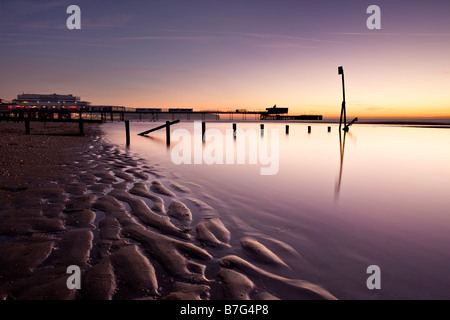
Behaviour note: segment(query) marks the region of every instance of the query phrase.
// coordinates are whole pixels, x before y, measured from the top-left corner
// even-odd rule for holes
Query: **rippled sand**
[[[275,251],[280,248],[293,259],[300,258],[299,254],[287,245],[275,239],[268,241],[262,237],[235,235],[232,229],[223,222],[219,211],[180,182],[167,179],[167,174],[134,157],[119,147],[105,143],[97,127],[89,127],[87,137],[25,136],[21,124],[2,124],[2,151],[0,231],[0,297],[7,299],[336,299],[326,289],[301,278],[295,279],[283,276],[283,271],[291,268]],[[68,289],[66,269],[70,264],[81,267],[81,290]]]

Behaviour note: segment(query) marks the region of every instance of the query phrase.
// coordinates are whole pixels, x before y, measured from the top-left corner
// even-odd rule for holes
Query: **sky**
[[[339,65],[344,67],[348,118],[354,116],[370,118],[395,117],[450,117],[450,1],[342,0],[126,0],[41,1],[29,0],[0,0],[0,98],[10,100],[22,93],[44,93],[73,94],[93,104],[154,108],[192,108],[196,110],[237,109],[260,110],[271,106],[288,107],[290,114],[321,114],[327,117],[339,117],[342,98],[342,83],[337,71]],[[81,8],[81,30],[69,30],[66,25],[68,6],[74,4]],[[378,5],[381,10],[381,30],[369,30],[365,22],[372,15],[365,12],[370,5]]]

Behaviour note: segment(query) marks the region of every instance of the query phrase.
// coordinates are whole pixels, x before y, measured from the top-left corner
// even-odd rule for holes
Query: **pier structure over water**
[[[44,121],[81,119],[88,121],[123,121],[127,120],[150,121],[158,121],[178,118],[189,120],[233,120],[240,117],[243,120],[284,120],[322,120],[322,115],[288,115],[288,108],[280,108],[276,106],[262,110],[249,110],[245,109],[225,110],[204,110],[196,111],[192,108],[171,108],[167,109],[157,108],[131,108],[120,106],[92,105],[71,94],[64,95],[56,94],[24,94],[17,95],[17,98],[8,103],[2,101],[0,108],[0,120],[13,121],[22,121],[25,119],[33,119],[33,121]]]
[[[107,109],[99,110],[53,109],[49,110],[35,109],[25,109],[17,109],[0,111],[0,121],[21,121],[26,118],[43,121],[62,120],[80,119],[105,122],[110,121],[122,121],[126,120],[149,121],[161,121],[169,119],[202,120],[233,120],[240,117],[243,120],[304,120],[319,121],[323,119],[322,115],[295,115],[268,113],[265,111],[245,111],[241,110],[231,111],[214,110],[194,111],[179,111],[175,112],[167,110],[156,111],[150,110],[146,110],[142,111],[138,109],[134,111],[127,109],[121,110]]]

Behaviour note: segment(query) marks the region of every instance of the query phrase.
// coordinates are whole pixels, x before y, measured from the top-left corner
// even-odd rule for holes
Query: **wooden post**
[[[359,119],[357,117],[354,119],[342,129],[346,132],[350,131],[349,130],[349,127],[355,122]]]
[[[311,133],[311,126],[308,126],[308,133]]]
[[[26,118],[25,121],[25,126],[26,134],[29,135],[30,133],[30,123],[29,118]]]
[[[260,124],[261,137],[262,136],[264,135],[264,124]]]
[[[202,121],[202,141],[205,141],[206,123],[205,121]]]
[[[347,126],[346,119],[346,107],[345,90],[344,75],[344,71],[342,66],[338,67],[338,74],[341,75],[342,75],[342,81],[343,99],[341,109],[340,119],[339,130],[341,129],[342,121],[343,119],[344,121],[344,126]]]
[[[233,137],[236,138],[236,130],[237,128],[236,123],[233,123]]]
[[[286,134],[289,134],[289,125],[286,125]]]
[[[84,136],[84,123],[83,119],[80,119],[79,122],[79,126],[80,136]]]
[[[331,128],[332,127],[328,126],[328,132],[331,132]]]
[[[166,121],[166,143],[168,147],[170,144],[170,123],[171,123],[170,121]]]
[[[179,118],[178,120],[172,121],[173,122],[167,121],[166,124],[162,125],[152,129],[148,130],[144,132],[138,133],[140,134],[137,134],[142,136],[148,134],[157,130],[159,130],[165,128],[167,126],[167,122],[170,124],[168,125],[172,125],[180,122]]]
[[[129,124],[129,120],[127,120],[125,121],[126,137],[126,146],[130,146],[130,135]]]

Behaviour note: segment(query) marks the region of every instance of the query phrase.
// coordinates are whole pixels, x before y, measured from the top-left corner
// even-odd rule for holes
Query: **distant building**
[[[177,113],[184,113],[188,112],[189,113],[193,112],[193,109],[191,108],[171,108],[167,111]]]
[[[120,111],[125,111],[125,107],[121,106],[100,105],[99,105],[91,105],[93,106],[89,106],[87,111],[98,112],[103,112]]]
[[[79,111],[90,112],[99,112],[106,111],[104,112],[117,111],[125,111],[125,107],[121,106],[101,105],[91,105],[88,101],[83,101],[78,97],[71,94],[64,95],[53,93],[55,94],[21,94],[16,97],[18,98],[13,100],[9,109],[16,110],[45,111],[63,111],[65,110],[75,112]]]
[[[287,115],[288,113],[288,108],[278,108],[275,104],[274,106],[270,108],[266,108],[266,112],[262,112],[260,116],[261,121],[262,120],[322,120],[322,115]]]
[[[90,103],[85,101],[81,101],[79,97],[74,96],[71,94],[65,95],[55,94],[21,94],[17,96],[17,99],[14,99],[12,105],[12,109],[37,110],[35,111],[44,110],[57,110],[80,111],[88,111]]]
[[[281,114],[287,114],[288,112],[288,108],[278,108],[275,104],[274,107],[270,108],[266,108],[267,112],[267,114],[271,115],[276,114],[274,115]]]
[[[157,113],[163,112],[162,108],[136,108],[135,111],[138,112],[159,112]]]

